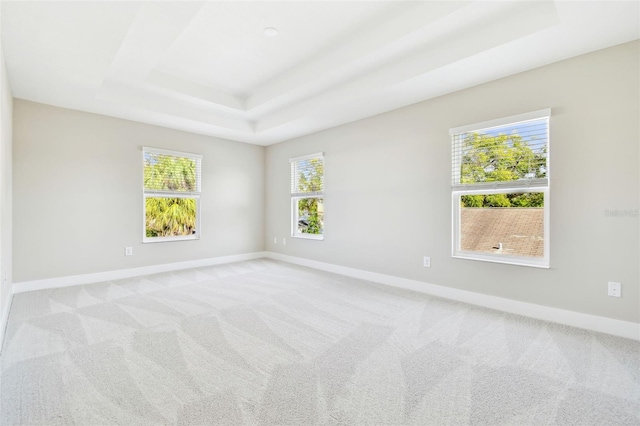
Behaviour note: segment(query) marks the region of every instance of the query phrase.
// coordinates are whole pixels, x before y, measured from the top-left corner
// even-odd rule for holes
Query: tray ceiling
[[[640,38],[640,3],[636,1],[418,1],[342,1],[175,2],[155,1],[139,2],[2,2],[2,41],[12,93],[18,98],[255,144],[267,145],[332,127],[578,55]],[[277,28],[278,36],[265,36],[265,27]]]

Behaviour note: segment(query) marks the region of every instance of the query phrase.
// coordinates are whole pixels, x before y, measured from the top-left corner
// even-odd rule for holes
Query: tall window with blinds
[[[452,143],[453,257],[549,268],[549,126],[550,110],[547,109],[482,123],[450,129]]]
[[[291,175],[292,237],[322,240],[324,237],[324,157],[322,152],[314,154],[290,159]]]
[[[143,147],[143,163],[144,225],[143,242],[153,242],[187,240],[199,239],[200,234],[200,222],[201,166],[202,156],[195,154],[145,147]]]

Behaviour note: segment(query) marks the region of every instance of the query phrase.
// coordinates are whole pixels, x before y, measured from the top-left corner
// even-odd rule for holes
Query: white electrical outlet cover
[[[621,297],[621,283],[613,282],[608,282],[608,295],[614,297]]]

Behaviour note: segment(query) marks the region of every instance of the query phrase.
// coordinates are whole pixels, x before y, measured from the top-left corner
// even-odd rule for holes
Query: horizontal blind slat
[[[147,195],[157,196],[164,197],[180,197],[189,198],[198,197],[202,194],[199,192],[182,192],[168,191],[150,190],[146,190],[143,192]]]
[[[548,186],[548,179],[533,179],[531,180],[517,180],[509,181],[487,182],[468,184],[460,184],[452,185],[452,189],[457,190],[468,190],[485,189],[516,188],[539,188]]]
[[[321,196],[323,195],[323,192],[292,192],[291,195],[291,197],[309,197],[311,198]]]

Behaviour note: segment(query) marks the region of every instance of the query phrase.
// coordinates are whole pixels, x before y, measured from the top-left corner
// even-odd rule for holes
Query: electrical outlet
[[[282,245],[286,245],[286,238],[283,237],[282,240]]]
[[[424,256],[423,259],[423,266],[426,268],[430,268],[430,257],[428,256]]]
[[[133,252],[132,254],[132,247],[125,247],[125,256],[132,256]]]
[[[277,244],[277,237],[274,237],[273,240],[273,244]]]
[[[621,283],[613,282],[608,282],[608,296],[615,297],[621,297]]]

